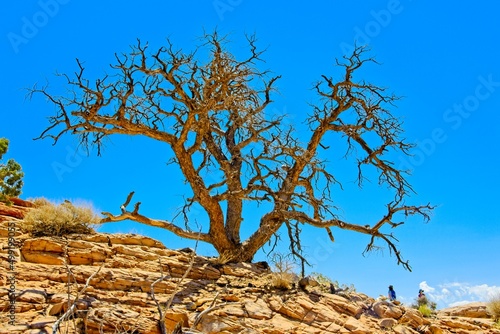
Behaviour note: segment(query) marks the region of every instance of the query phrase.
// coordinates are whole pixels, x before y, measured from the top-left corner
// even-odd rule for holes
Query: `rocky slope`
[[[274,288],[271,272],[265,263],[218,264],[216,260],[196,255],[188,250],[170,250],[158,241],[143,236],[108,234],[75,235],[65,238],[32,238],[22,232],[22,218],[30,203],[18,200],[10,207],[0,204],[0,333],[51,333],[55,323],[71,308],[74,316],[58,325],[62,333],[160,333],[158,304],[164,311],[166,332],[191,333],[372,333],[500,333],[499,329],[493,328],[484,304],[479,303],[440,311],[435,317],[425,318],[416,310],[375,299],[360,293],[332,294],[318,287],[283,290]],[[14,222],[17,228],[14,237],[9,239],[16,246],[9,259],[9,243],[8,226]],[[16,280],[15,285],[10,285],[11,263],[14,267]],[[15,288],[16,299],[12,305],[9,299],[9,290]],[[12,309],[16,324],[9,324]]]

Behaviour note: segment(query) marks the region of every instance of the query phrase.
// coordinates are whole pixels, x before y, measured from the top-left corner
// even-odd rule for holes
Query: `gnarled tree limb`
[[[141,135],[163,143],[172,153],[171,162],[177,165],[191,191],[181,211],[185,213],[194,206],[207,214],[208,231],[199,235],[165,220],[151,219],[139,213],[139,201],[131,212],[126,209],[133,197],[130,193],[118,216],[105,211],[103,222],[133,221],[166,229],[179,236],[211,243],[219,253],[229,257],[234,261],[250,261],[256,252],[283,228],[288,228],[291,252],[304,259],[300,239],[300,224],[307,224],[325,229],[333,242],[333,228],[345,229],[372,236],[372,240],[383,240],[396,256],[399,263],[403,263],[395,244],[396,239],[382,229],[386,226],[400,227],[407,214],[416,215],[428,220],[432,205],[416,206],[404,204],[413,189],[407,178],[407,171],[397,168],[391,159],[398,155],[409,155],[414,145],[404,139],[402,119],[390,111],[399,98],[384,88],[357,78],[360,68],[377,62],[366,54],[366,47],[357,47],[336,64],[340,72],[337,80],[325,73],[314,86],[318,100],[310,105],[310,112],[305,120],[310,130],[296,134],[291,126],[284,124],[288,117],[270,110],[273,92],[280,76],[271,76],[268,71],[259,69],[263,52],[258,50],[255,36],[247,36],[248,54],[240,59],[228,50],[226,37],[215,33],[204,35],[204,42],[198,47],[208,51],[207,59],[200,59],[195,51],[188,53],[175,49],[171,43],[150,52],[149,46],[138,41],[129,52],[117,56],[112,68],[113,74],[94,80],[86,79],[84,65],[77,59],[78,69],[74,76],[60,75],[73,92],[66,96],[51,95],[47,86],[31,88],[29,95],[39,93],[56,107],[57,113],[49,119],[49,125],[38,138],[51,138],[55,144],[66,133],[76,135],[84,147],[96,146],[98,155],[106,137],[113,135]],[[335,186],[343,190],[341,180],[324,157],[325,153],[339,153],[338,145],[329,143],[331,133],[338,133],[344,145],[340,154],[352,159],[359,187],[372,178],[392,195],[387,212],[379,221],[355,223],[339,220],[331,189]],[[260,221],[246,222],[243,216],[248,203],[265,204]],[[251,236],[241,241],[241,230],[244,224]],[[366,250],[374,249],[371,241]]]

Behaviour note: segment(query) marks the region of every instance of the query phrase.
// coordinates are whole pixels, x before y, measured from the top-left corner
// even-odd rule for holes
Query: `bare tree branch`
[[[101,220],[101,223],[112,222],[118,222],[126,220],[131,220],[142,223],[146,225],[163,228],[168,230],[180,236],[190,239],[199,240],[207,242],[211,241],[210,235],[198,232],[193,232],[185,230],[177,226],[172,223],[167,221],[151,219],[138,213],[140,202],[135,204],[133,212],[127,212],[126,207],[130,202],[133,196],[134,192],[131,192],[128,196],[126,201],[121,207],[122,214],[116,216],[108,212],[102,212],[102,215],[106,217]]]
[[[214,298],[214,299],[209,307],[198,314],[195,319],[190,329],[190,330],[194,330],[203,317],[208,313],[228,305],[228,303],[221,304],[217,305],[214,304],[218,296],[218,292]]]
[[[61,322],[66,320],[70,315],[72,315],[76,307],[76,304],[80,297],[85,291],[88,287],[91,281],[100,271],[104,266],[105,263],[103,262],[96,272],[89,276],[83,288],[79,291],[75,297],[74,301],[70,307],[68,309],[54,324],[52,328],[52,333],[57,333],[59,326]]]
[[[161,262],[159,258],[160,277],[151,284],[150,289],[150,294],[152,299],[155,303],[157,307],[159,314],[159,321],[158,321],[160,329],[160,333],[162,334],[166,334],[166,330],[164,320],[165,315],[164,314],[162,308],[160,304],[155,297],[154,286],[159,283],[165,279],[171,277],[163,275],[163,268]]]
[[[161,334],[166,334],[165,321],[165,315],[160,304],[157,300],[155,296],[154,289],[155,285],[167,278],[172,278],[169,276],[165,276],[163,273],[163,267],[159,258],[160,277],[151,284],[150,289],[151,298],[155,303],[157,307],[159,314],[159,323]],[[171,293],[169,298],[164,308],[166,310],[170,308],[174,298],[176,294],[180,291],[180,287],[183,281],[184,281],[191,271],[196,257],[196,252],[198,241],[197,239],[195,246],[195,248],[191,255],[191,257],[188,268],[184,273],[182,277],[178,280],[173,292]]]
[[[181,237],[211,243],[217,251],[235,261],[251,261],[256,252],[280,232],[282,227],[287,229],[292,254],[305,261],[300,238],[300,223],[325,228],[331,241],[335,227],[373,236],[366,250],[374,249],[376,240],[382,240],[396,256],[398,263],[405,265],[395,245],[396,238],[384,231],[384,226],[400,227],[409,215],[417,215],[428,221],[432,205],[415,206],[404,203],[414,191],[407,179],[408,172],[395,166],[393,159],[399,155],[409,155],[413,145],[404,139],[401,118],[390,111],[399,98],[384,88],[358,78],[360,68],[376,63],[365,47],[355,47],[354,51],[336,62],[337,78],[324,74],[313,87],[319,99],[310,105],[310,112],[305,121],[309,130],[296,134],[291,125],[285,125],[288,116],[270,111],[276,83],[281,78],[261,69],[263,52],[259,50],[255,36],[247,36],[247,54],[239,57],[229,51],[228,38],[215,32],[203,36],[201,44],[191,53],[175,49],[169,40],[165,46],[155,50],[138,40],[128,53],[117,54],[111,74],[92,80],[87,78],[83,62],[77,59],[77,71],[72,75],[59,75],[70,89],[68,96],[58,96],[49,92],[48,86],[32,87],[27,95],[40,94],[56,107],[56,113],[49,118],[49,125],[38,138],[50,138],[56,144],[64,133],[75,135],[84,148],[97,147],[98,154],[110,135],[141,135],[163,143],[171,152],[170,162],[178,167],[190,189],[178,216],[184,218],[186,228],[181,228],[172,222],[149,218],[139,213],[140,202],[135,203],[133,211],[126,210],[134,193],[129,194],[118,216],[105,211],[103,222],[117,222],[129,220],[165,229]],[[344,189],[340,179],[333,171],[334,166],[323,158],[326,154],[339,152],[338,146],[329,143],[332,133],[339,134],[344,147],[339,153],[352,160],[358,186],[375,179],[382,188],[391,191],[392,200],[387,205],[387,212],[379,221],[357,223],[341,221],[338,216],[339,209],[334,203],[332,188]],[[208,232],[195,234],[188,227],[189,211],[192,207],[206,212]],[[249,203],[265,205],[259,222],[244,221],[244,210]],[[241,230],[244,225],[252,234],[245,240],[241,240]],[[208,51],[208,55],[202,59],[199,50]]]

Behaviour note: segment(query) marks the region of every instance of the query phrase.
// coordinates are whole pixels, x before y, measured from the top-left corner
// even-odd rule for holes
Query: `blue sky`
[[[167,146],[139,137],[115,137],[107,146],[101,158],[92,151],[89,157],[78,149],[76,138],[66,136],[54,147],[50,141],[33,141],[48,125],[46,119],[55,109],[40,97],[27,101],[25,88],[49,82],[52,90],[61,92],[66,88],[54,73],[72,73],[77,69],[75,57],[83,61],[90,77],[102,76],[114,60],[114,54],[128,51],[138,38],[149,42],[152,48],[163,46],[167,37],[184,50],[192,50],[203,32],[216,29],[230,38],[229,48],[237,55],[244,54],[244,33],[256,34],[266,62],[260,66],[282,76],[272,111],[290,114],[288,120],[300,132],[303,128],[301,122],[310,110],[308,104],[316,100],[310,87],[324,74],[334,76],[340,73],[333,65],[335,59],[350,51],[355,40],[370,47],[370,54],[382,64],[363,69],[363,79],[389,88],[391,92],[403,97],[393,111],[404,121],[407,139],[418,144],[411,157],[396,157],[396,163],[413,171],[410,181],[417,193],[408,200],[415,204],[431,203],[437,205],[430,223],[411,221],[395,230],[404,257],[410,260],[414,272],[405,271],[386,250],[363,257],[362,252],[369,239],[354,233],[335,230],[336,242],[332,244],[321,230],[304,227],[304,242],[313,266],[309,271],[320,272],[341,283],[355,285],[358,290],[374,297],[385,293],[391,283],[403,301],[411,304],[421,286],[442,307],[475,300],[485,300],[500,291],[500,218],[498,212],[499,166],[500,48],[499,3],[493,0],[447,4],[410,0],[368,1],[275,1],[271,3],[258,0],[163,1],[145,0],[135,4],[113,1],[40,0],[7,3],[1,14],[1,81],[0,137],[7,137],[12,142],[7,157],[16,159],[26,172],[22,198],[45,197],[55,200],[70,199],[91,202],[99,210],[116,212],[128,193],[134,189],[143,213],[169,221],[182,203],[186,191],[175,168],[165,166],[170,156]],[[342,208],[341,217],[362,224],[376,222],[386,208],[379,188],[369,183],[361,191],[352,185],[352,171],[341,169],[347,185],[345,192],[335,191],[335,200]],[[117,223],[101,227],[101,231],[142,233],[157,238],[170,248],[193,246],[192,242],[178,239],[165,231],[135,224]],[[199,245],[199,252],[206,255],[216,255],[209,245]],[[203,214],[194,212],[191,217],[199,224],[206,224]],[[249,224],[259,218],[249,213],[245,219]],[[331,161],[343,164],[333,151]]]

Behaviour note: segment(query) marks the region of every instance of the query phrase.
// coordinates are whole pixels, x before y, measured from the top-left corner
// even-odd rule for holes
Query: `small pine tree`
[[[8,148],[9,142],[6,138],[0,138],[0,201],[6,202],[10,205],[9,197],[15,197],[20,195],[23,184],[22,178],[24,174],[21,169],[21,165],[12,159],[9,159],[6,164],[2,163],[3,155],[7,152]]]

